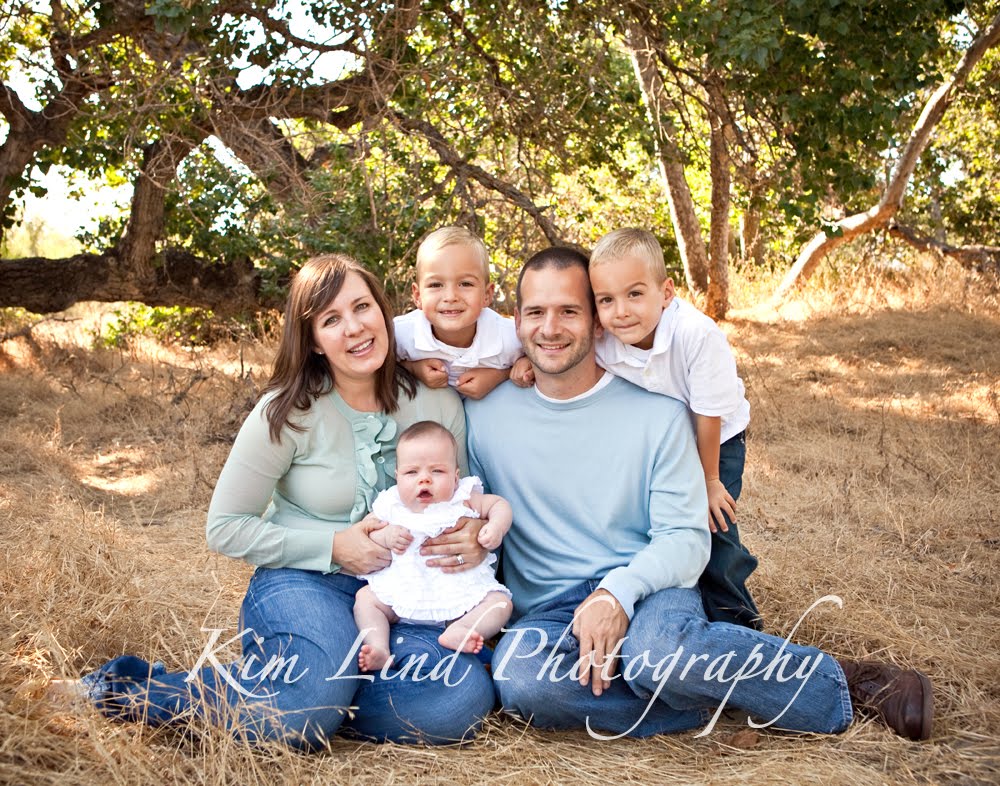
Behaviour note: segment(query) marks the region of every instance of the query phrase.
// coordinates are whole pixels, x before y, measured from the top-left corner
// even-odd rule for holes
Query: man
[[[543,727],[600,729],[636,737],[703,726],[727,705],[780,728],[826,733],[841,732],[851,723],[854,705],[872,709],[899,734],[918,740],[930,737],[933,707],[930,681],[922,674],[876,663],[837,663],[830,655],[743,627],[707,621],[696,585],[710,552],[705,488],[691,426],[682,404],[667,397],[648,393],[603,371],[594,360],[594,305],[585,256],[569,249],[554,248],[538,253],[527,262],[518,281],[516,324],[525,352],[534,365],[535,388],[521,389],[505,383],[482,401],[467,401],[470,469],[513,505],[514,524],[504,543],[504,580],[513,592],[517,622],[503,637],[493,657],[494,677],[504,709]]]

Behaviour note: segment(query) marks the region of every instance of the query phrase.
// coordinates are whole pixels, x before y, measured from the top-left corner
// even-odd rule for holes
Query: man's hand
[[[426,386],[430,388],[444,388],[448,386],[448,371],[446,362],[440,359],[425,359],[414,361],[403,361],[403,365]]]
[[[525,388],[530,387],[535,383],[533,363],[525,356],[523,356],[515,362],[510,371],[509,377],[513,383],[519,387]]]
[[[434,557],[425,563],[430,567],[439,567],[444,573],[456,573],[468,570],[480,564],[489,552],[479,544],[477,539],[481,527],[486,524],[486,520],[461,517],[454,525],[435,537],[425,540],[420,549],[420,555]]]
[[[628,628],[629,619],[617,599],[608,590],[598,589],[586,598],[575,610],[572,631],[580,645],[580,685],[585,686],[590,682],[593,695],[599,696],[610,687],[611,679],[617,670],[617,652]]]
[[[724,517],[723,512],[729,515],[730,521],[735,521],[736,515],[736,503],[719,478],[706,481],[709,506],[709,525],[711,532],[716,533],[719,529],[727,533],[729,528]]]
[[[508,369],[476,368],[467,371],[460,375],[456,385],[456,390],[463,395],[474,400],[481,399],[509,377]]]

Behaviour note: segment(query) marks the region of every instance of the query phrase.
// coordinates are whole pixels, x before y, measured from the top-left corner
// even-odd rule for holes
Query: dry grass
[[[34,697],[49,677],[79,674],[124,651],[159,656],[175,669],[191,665],[206,642],[201,627],[232,627],[249,572],[245,565],[207,553],[202,527],[212,484],[266,369],[269,347],[228,345],[194,355],[149,344],[128,353],[91,349],[90,327],[97,310],[79,309],[79,322],[40,325],[31,336],[0,344],[0,687],[0,782],[7,783],[535,783],[568,782],[689,783],[994,783],[1000,780],[1000,712],[994,679],[1000,671],[997,512],[1000,508],[1000,330],[995,293],[951,269],[902,279],[873,277],[843,296],[817,285],[785,309],[737,310],[729,329],[753,405],[753,430],[741,512],[743,537],[762,560],[753,585],[771,631],[787,631],[814,600],[831,592],[844,597],[844,608],[820,610],[802,624],[798,638],[841,655],[875,655],[926,670],[935,679],[938,712],[934,739],[925,745],[905,742],[874,723],[858,723],[842,736],[817,738],[765,733],[749,739],[733,723],[700,740],[688,735],[599,744],[581,733],[543,733],[494,717],[474,744],[462,750],[368,745],[337,740],[327,754],[303,755],[275,748],[249,750],[219,732],[158,730],[51,712]],[[744,282],[740,297],[750,299],[761,282]]]

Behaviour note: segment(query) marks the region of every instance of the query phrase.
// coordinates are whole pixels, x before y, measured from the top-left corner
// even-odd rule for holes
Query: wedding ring
[[[464,558],[461,554],[457,554],[459,555],[456,555],[457,565],[463,565],[465,562]]]

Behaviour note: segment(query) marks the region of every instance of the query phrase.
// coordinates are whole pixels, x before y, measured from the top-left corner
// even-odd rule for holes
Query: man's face
[[[588,275],[583,268],[575,266],[561,270],[553,267],[527,271],[521,282],[521,304],[516,316],[518,334],[526,354],[537,371],[548,375],[559,375],[577,366],[593,350],[594,336],[594,322],[590,304]]]

